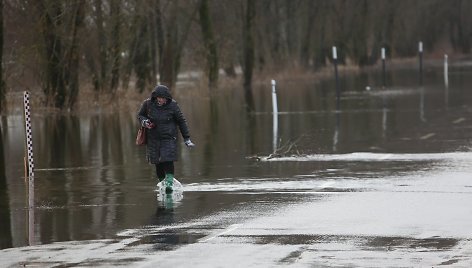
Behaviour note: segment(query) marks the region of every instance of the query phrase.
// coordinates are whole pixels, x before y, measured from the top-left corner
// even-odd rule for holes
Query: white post
[[[334,68],[335,74],[335,78],[336,96],[336,110],[339,111],[340,109],[340,93],[338,77],[337,60],[337,50],[335,46],[333,46],[332,49]]]
[[[277,101],[276,86],[276,82],[275,80],[271,80],[272,90],[272,98],[273,118],[273,152],[275,153],[277,149],[277,142],[278,136],[277,138],[278,126],[278,110]]]
[[[444,56],[444,78],[445,86],[447,89],[448,85],[448,56],[446,53]]]
[[[25,124],[26,146],[27,159],[28,165],[28,216],[29,244],[32,245],[34,244],[34,170],[33,153],[32,130],[31,124],[30,111],[29,92],[25,91],[24,94],[24,112]]]
[[[385,89],[386,85],[386,74],[385,61],[386,57],[385,48],[382,48],[381,51],[382,67],[382,80],[383,86]]]
[[[423,42],[420,41],[418,44],[419,60],[419,78],[420,86],[423,86]]]

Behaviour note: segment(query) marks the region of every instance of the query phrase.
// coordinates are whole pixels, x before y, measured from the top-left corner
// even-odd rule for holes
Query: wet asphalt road
[[[171,266],[176,267],[267,267],[280,266],[303,267],[434,267],[446,265],[453,267],[471,267],[472,263],[472,188],[471,172],[472,153],[466,152],[434,154],[409,154],[357,153],[325,156],[325,160],[318,155],[297,158],[275,159],[271,162],[262,161],[261,165],[271,165],[286,161],[299,162],[302,166],[328,160],[334,166],[318,174],[307,174],[293,178],[267,178],[254,181],[227,179],[208,187],[200,183],[185,185],[186,191],[183,198],[157,200],[155,221],[151,225],[120,231],[115,239],[63,242],[31,247],[6,249],[0,252],[0,267],[52,267],[56,266],[109,267],[121,265],[137,267]],[[232,196],[240,202],[230,205],[221,204],[221,209],[217,209],[208,214],[196,212],[176,221],[180,207],[211,195],[225,195]],[[374,167],[387,164],[392,166],[413,165],[425,167],[418,171],[387,175],[392,169],[372,171]],[[367,166],[371,170],[370,174],[348,166]]]

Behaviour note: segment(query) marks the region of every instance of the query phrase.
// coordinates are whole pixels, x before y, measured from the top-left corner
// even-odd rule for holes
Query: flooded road
[[[198,93],[181,90],[174,93],[187,118],[196,147],[191,151],[180,144],[180,160],[176,164],[176,176],[184,186],[183,198],[162,198],[155,191],[156,182],[152,167],[145,162],[144,149],[133,144],[137,125],[134,111],[112,114],[96,111],[77,116],[55,116],[38,113],[33,115],[33,138],[35,146],[36,186],[34,233],[29,235],[27,202],[23,167],[23,122],[20,114],[2,118],[4,165],[0,173],[0,246],[0,266],[107,266],[128,265],[150,267],[161,265],[204,267],[265,267],[279,265],[306,267],[427,267],[443,265],[455,267],[472,267],[472,149],[472,68],[463,65],[451,67],[448,88],[444,87],[440,67],[428,67],[422,87],[414,70],[395,71],[388,79],[390,85],[385,90],[375,86],[381,82],[379,73],[361,73],[357,75],[343,75],[341,110],[336,112],[333,81],[318,82],[292,80],[278,81],[278,132],[273,136],[270,81],[254,88],[255,112],[246,112],[241,88],[220,92],[211,100]]]

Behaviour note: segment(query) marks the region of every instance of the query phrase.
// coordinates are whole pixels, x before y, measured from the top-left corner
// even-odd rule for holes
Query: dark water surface
[[[277,81],[279,115],[277,139],[279,157],[268,161],[264,158],[273,153],[272,107],[270,81],[254,88],[255,112],[247,112],[241,87],[219,92],[211,100],[205,95],[180,89],[173,93],[187,118],[196,148],[190,150],[181,144],[179,149],[180,159],[176,164],[176,176],[185,187],[184,199],[172,202],[170,209],[157,200],[155,189],[156,181],[153,167],[145,162],[144,148],[134,145],[137,124],[134,110],[115,113],[87,112],[82,115],[51,115],[33,112],[32,120],[35,163],[35,212],[33,241],[28,240],[27,190],[24,179],[24,132],[22,112],[1,118],[2,139],[0,155],[0,248],[18,247],[33,244],[45,244],[61,241],[113,238],[121,231],[140,228],[189,222],[218,213],[232,212],[212,224],[221,224],[268,214],[282,206],[317,201],[326,197],[309,192],[334,193],[368,191],[381,185],[408,185],[408,182],[393,180],[406,174],[419,174],[440,167],[448,171],[450,161],[468,161],[472,135],[472,70],[464,65],[450,68],[449,87],[445,89],[441,66],[426,68],[423,86],[418,86],[417,70],[400,70],[389,74],[387,89],[381,89],[380,73],[341,74],[342,99],[340,112],[336,111],[334,81],[289,80]],[[204,237],[198,231],[172,236],[150,235],[138,243],[155,243],[157,248],[180,243],[186,244]],[[390,237],[383,240],[376,237],[362,239],[365,247],[386,247],[390,244],[420,244],[432,241],[418,241],[402,237]],[[292,237],[281,236],[265,236],[261,234],[254,242],[293,244]],[[343,240],[347,237],[341,236],[298,236],[303,240]],[[447,237],[438,242],[446,247],[457,243]]]

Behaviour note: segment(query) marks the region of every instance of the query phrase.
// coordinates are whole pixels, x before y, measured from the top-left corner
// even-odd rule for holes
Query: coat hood
[[[168,99],[170,102],[172,99],[172,97],[168,88],[169,87],[167,87],[163,85],[157,85],[159,86],[155,87],[151,95],[151,99],[154,100],[158,97],[162,97]]]

